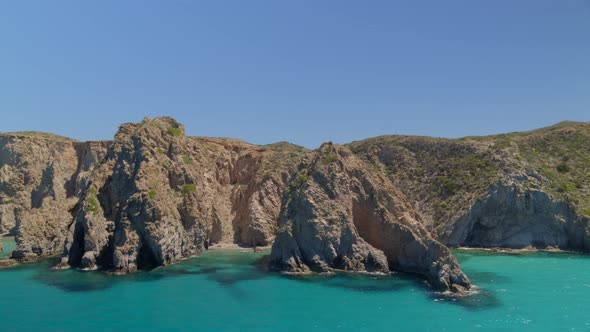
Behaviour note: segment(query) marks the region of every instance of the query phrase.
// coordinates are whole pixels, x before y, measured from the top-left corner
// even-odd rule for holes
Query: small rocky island
[[[328,143],[313,151],[286,142],[259,146],[233,139],[186,136],[184,127],[172,118],[162,117],[121,125],[112,141],[80,142],[52,134],[25,132],[0,134],[0,233],[15,236],[17,247],[10,255],[10,262],[28,262],[51,256],[62,256],[58,268],[98,269],[118,273],[130,273],[169,264],[199,254],[213,244],[236,244],[243,247],[272,246],[269,269],[293,273],[326,272],[337,270],[380,273],[402,271],[422,275],[435,289],[462,294],[471,286],[448,247],[553,248],[585,252],[590,250],[590,123],[567,122],[529,132],[455,139],[408,136],[382,136],[343,145]]]

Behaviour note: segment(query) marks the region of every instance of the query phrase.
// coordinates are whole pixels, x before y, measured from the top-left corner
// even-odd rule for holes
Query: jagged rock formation
[[[66,235],[67,226],[71,219],[70,211],[78,200],[78,192],[84,185],[85,177],[105,147],[106,143],[79,143],[66,138],[48,134],[31,133],[0,134],[0,234],[10,233],[16,237],[17,249],[12,256],[21,259],[33,259],[54,254],[61,249]]]
[[[282,191],[297,161],[306,151],[291,145],[259,147],[235,140],[186,137],[184,127],[171,118],[157,118],[153,120],[147,119],[139,124],[126,124],[121,127],[106,155],[94,169],[76,212],[65,247],[62,265],[66,265],[90,269],[97,268],[112,269],[120,274],[172,263],[180,259],[200,254],[211,243],[235,243],[248,246],[267,245],[274,240]]]
[[[124,204],[142,194],[162,206],[164,215],[168,216],[167,204],[179,199],[187,200],[185,209],[176,210],[170,217],[197,218],[196,223],[206,224],[206,243],[235,243],[248,246],[267,245],[273,241],[280,207],[280,197],[293,168],[307,150],[288,143],[281,143],[260,147],[235,140],[186,137],[181,126],[170,118],[147,120],[138,125],[124,124],[114,142],[78,142],[55,135],[31,132],[0,134],[0,233],[11,233],[17,239],[17,248],[12,254],[14,259],[31,260],[70,251],[73,242],[73,231],[83,213],[87,213],[90,199],[91,210],[104,208],[103,204],[111,204],[109,200],[103,201],[105,194],[96,187],[120,186],[115,190],[135,190],[137,193],[122,193],[114,198],[117,204]],[[176,198],[168,200],[169,184],[174,187]],[[139,167],[136,175],[128,172],[129,164]],[[95,229],[97,238],[101,235],[100,227]],[[175,252],[169,261],[179,258]],[[87,244],[90,249],[94,244],[90,239]],[[155,126],[166,135],[155,132]],[[134,189],[136,180],[142,185]]]
[[[404,196],[379,172],[374,172],[347,149],[330,144],[324,144],[310,161],[293,178],[281,216],[279,232],[271,254],[271,266],[276,269],[297,272],[315,271],[324,272],[336,269],[351,271],[386,272],[391,269],[423,274],[436,288],[444,290],[462,291],[470,287],[469,279],[462,273],[457,262],[447,248],[432,238],[420,222],[420,216],[411,207]]]
[[[17,248],[11,256],[21,261],[63,253],[62,266],[108,269],[123,273],[165,264],[200,253],[213,243],[234,243],[244,246],[273,245],[273,267],[293,271],[342,269],[356,271],[378,271],[401,270],[423,274],[438,288],[459,291],[469,283],[444,245],[456,246],[538,248],[554,247],[590,252],[590,123],[564,123],[530,132],[456,139],[403,136],[383,136],[352,143],[343,147],[327,145],[314,152],[286,143],[258,146],[235,140],[185,136],[183,127],[171,118],[157,118],[121,126],[113,141],[95,142],[78,142],[54,135],[30,132],[0,134],[0,232],[16,236]]]
[[[523,248],[528,247],[544,248],[551,247],[582,251],[590,251],[590,123],[562,123],[551,127],[528,132],[482,137],[469,137],[455,140],[424,137],[398,136],[383,136],[349,144],[354,153],[375,168],[383,169],[389,178],[406,194],[413,206],[423,217],[423,223],[442,243],[454,246]]]

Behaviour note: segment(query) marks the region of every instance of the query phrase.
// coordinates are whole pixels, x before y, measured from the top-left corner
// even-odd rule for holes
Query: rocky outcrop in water
[[[20,260],[30,260],[62,253],[62,267],[99,268],[124,273],[165,264],[198,254],[214,243],[256,246],[273,245],[272,264],[273,268],[295,272],[342,270],[380,272],[399,270],[423,274],[438,288],[460,291],[470,285],[445,246],[558,248],[590,252],[590,176],[590,123],[564,123],[530,132],[456,139],[403,136],[383,136],[352,143],[342,147],[329,144],[314,152],[286,143],[258,146],[235,140],[185,136],[182,125],[170,118],[156,118],[121,126],[113,141],[79,142],[54,135],[29,132],[0,134],[0,232],[16,236],[17,247],[11,257]]]
[[[446,247],[434,239],[421,224],[419,214],[413,210],[405,197],[393,185],[380,170],[372,170],[349,150],[332,144],[324,144],[313,158],[293,177],[281,217],[279,231],[271,253],[270,265],[275,269],[293,272],[305,272],[309,271],[326,272],[335,269],[350,271],[385,272],[392,270],[406,271],[423,275],[438,289],[462,292],[470,287],[470,282],[460,269],[458,263]]]
[[[87,269],[101,268],[123,273],[169,264],[180,259],[197,255],[213,243],[234,243],[247,246],[266,245],[274,241],[282,191],[295,164],[306,151],[290,145],[261,148],[235,140],[186,137],[184,127],[171,118],[157,118],[152,120],[148,119],[139,124],[126,124],[121,127],[106,155],[94,169],[76,212],[65,247],[62,264]]]

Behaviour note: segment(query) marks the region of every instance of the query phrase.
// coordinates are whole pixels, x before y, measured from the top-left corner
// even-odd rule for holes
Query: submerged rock
[[[270,261],[271,268],[291,272],[317,271],[324,272],[336,269],[351,271],[383,272],[398,270],[424,275],[436,289],[462,292],[470,287],[470,281],[461,270],[457,262],[447,248],[432,237],[421,224],[419,215],[412,208],[402,193],[378,170],[373,170],[353,155],[349,149],[330,144],[324,144],[310,161],[293,176],[280,217],[280,228],[273,246]]]

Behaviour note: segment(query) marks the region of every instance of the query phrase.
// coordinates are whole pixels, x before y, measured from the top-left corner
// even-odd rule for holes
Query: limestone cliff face
[[[184,127],[171,118],[158,118],[151,120],[146,118],[141,124],[126,124],[121,127],[105,156],[93,170],[76,211],[65,246],[62,266],[111,269],[121,274],[168,264],[181,259],[199,254],[212,243],[236,243],[242,245],[265,245],[273,241],[280,207],[280,196],[293,167],[303,150],[291,151],[253,146],[236,140],[186,137]]]
[[[67,226],[71,219],[70,211],[78,200],[77,191],[83,186],[84,178],[104,148],[104,143],[79,143],[59,136],[37,133],[0,134],[0,233],[10,233],[16,237],[17,248],[13,253],[14,258],[23,259],[33,259],[54,254],[61,250],[65,237]]]
[[[424,275],[437,289],[461,292],[470,287],[469,279],[461,271],[457,262],[447,248],[435,240],[422,225],[419,214],[415,212],[402,193],[378,170],[372,170],[348,149],[326,143],[293,177],[280,218],[280,228],[272,250],[270,265],[275,269],[293,272],[317,271],[322,272],[337,269],[352,271],[387,272],[391,270],[400,270]]]

